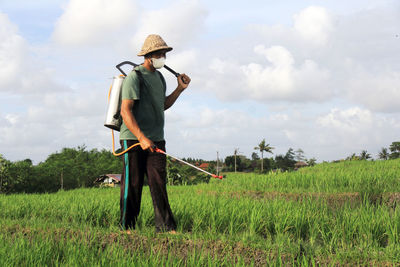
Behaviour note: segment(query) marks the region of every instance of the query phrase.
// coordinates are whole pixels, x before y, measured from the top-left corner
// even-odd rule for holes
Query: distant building
[[[103,186],[110,187],[120,186],[121,178],[121,174],[105,174],[100,176],[93,182],[99,186]]]
[[[204,170],[208,170],[206,169],[209,167],[209,163],[203,163],[199,165],[199,169],[200,168]]]
[[[303,167],[307,167],[309,165],[305,162],[300,161],[296,162],[294,166],[295,167],[295,171],[296,170]]]

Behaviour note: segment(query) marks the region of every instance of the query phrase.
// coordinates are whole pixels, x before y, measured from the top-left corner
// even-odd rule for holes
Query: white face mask
[[[151,58],[151,60],[152,64],[155,69],[159,69],[163,67],[165,63],[166,59],[165,57],[162,57],[158,58]]]

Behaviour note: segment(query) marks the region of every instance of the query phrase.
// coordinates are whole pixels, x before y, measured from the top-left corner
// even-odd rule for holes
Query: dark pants
[[[120,208],[121,212],[120,223],[123,229],[134,228],[140,211],[141,199],[144,177],[145,173],[147,176],[154,208],[156,232],[175,230],[176,226],[169,203],[166,188],[166,155],[155,152],[143,151],[140,146],[136,146],[128,152],[123,155],[124,166],[121,181]],[[138,142],[133,140],[121,140],[121,145],[123,150]],[[165,151],[165,141],[160,142],[154,142],[157,147]],[[128,183],[126,184],[127,179]]]

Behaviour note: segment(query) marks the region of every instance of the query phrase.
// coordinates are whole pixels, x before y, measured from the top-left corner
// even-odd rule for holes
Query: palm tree
[[[306,161],[309,166],[313,166],[316,165],[316,161],[318,161],[314,158],[313,158],[306,160]]]
[[[383,147],[379,153],[379,155],[378,153],[379,159],[385,160],[389,159],[389,154],[388,149]]]
[[[266,152],[273,154],[272,149],[275,149],[272,147],[270,147],[270,144],[266,144],[265,141],[265,139],[264,139],[258,144],[259,145],[253,148],[261,152],[261,172],[263,172],[263,153]]]
[[[365,150],[363,150],[360,155],[360,160],[367,160],[371,158],[371,155]]]
[[[389,155],[390,159],[395,159],[400,158],[400,142],[398,141],[396,142],[392,142],[392,143],[389,148],[391,152],[390,157]]]
[[[351,160],[349,161],[355,160],[359,160],[360,159],[359,156],[356,155],[356,153],[353,153],[353,154],[347,157],[346,160]]]

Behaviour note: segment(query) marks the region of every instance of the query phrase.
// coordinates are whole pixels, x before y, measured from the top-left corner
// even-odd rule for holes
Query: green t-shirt
[[[134,69],[141,71],[144,83],[141,89],[140,86],[139,78],[135,71],[132,71],[125,79],[122,86],[122,100],[126,99],[135,100],[134,103],[132,112],[137,122],[139,127],[146,137],[153,141],[164,141],[164,106],[166,89],[164,85],[162,74],[158,71],[152,72],[147,70],[142,64]],[[124,123],[122,123],[120,131],[120,140],[137,140],[137,137],[132,134]]]

